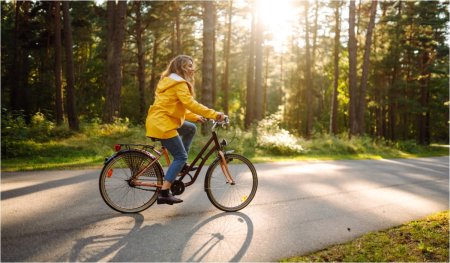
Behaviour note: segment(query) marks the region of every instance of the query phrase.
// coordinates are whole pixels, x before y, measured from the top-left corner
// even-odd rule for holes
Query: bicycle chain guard
[[[179,195],[183,193],[185,189],[185,187],[184,182],[176,180],[178,181],[174,181],[171,186],[171,191],[173,195]]]

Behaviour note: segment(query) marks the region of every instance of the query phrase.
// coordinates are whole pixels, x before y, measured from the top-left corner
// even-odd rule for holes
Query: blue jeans
[[[161,139],[162,144],[169,152],[173,156],[173,161],[169,167],[164,179],[172,183],[175,181],[177,175],[182,169],[187,160],[190,147],[197,128],[195,124],[185,121],[181,127],[177,129],[179,135],[168,139]]]

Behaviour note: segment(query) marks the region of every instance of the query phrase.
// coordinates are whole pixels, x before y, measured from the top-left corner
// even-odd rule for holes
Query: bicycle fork
[[[224,174],[227,181],[227,183],[232,184],[230,185],[235,185],[235,182],[231,175],[230,171],[229,170],[228,165],[225,158],[224,154],[222,151],[218,151],[218,154],[221,159],[220,161],[220,165],[223,173]]]

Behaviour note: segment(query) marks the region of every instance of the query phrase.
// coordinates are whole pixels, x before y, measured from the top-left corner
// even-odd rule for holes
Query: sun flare
[[[285,42],[290,34],[292,34],[292,26],[297,19],[298,21],[298,14],[295,13],[299,11],[297,11],[293,8],[291,0],[281,0],[277,1],[269,0],[259,0],[259,12],[261,16],[266,32],[269,32],[272,36],[271,40],[266,42],[267,44],[273,46],[276,51],[281,52],[285,49]]]

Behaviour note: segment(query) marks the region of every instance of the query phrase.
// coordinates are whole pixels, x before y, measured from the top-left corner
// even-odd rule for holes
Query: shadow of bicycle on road
[[[152,220],[145,221],[142,214],[124,215],[132,218],[134,222],[130,224],[130,228],[125,229],[124,225],[118,226],[111,225],[111,231],[106,234],[93,233],[76,241],[67,260],[72,262],[79,261],[91,262],[96,261],[117,261],[140,262],[158,261],[159,262],[170,261],[174,262],[181,261],[197,262],[204,261],[226,261],[233,262],[241,260],[247,251],[251,243],[254,231],[251,219],[243,213],[237,212],[233,213],[222,213],[216,214],[198,223],[201,214],[175,217],[171,218],[163,224]],[[98,223],[104,226],[108,221]]]

